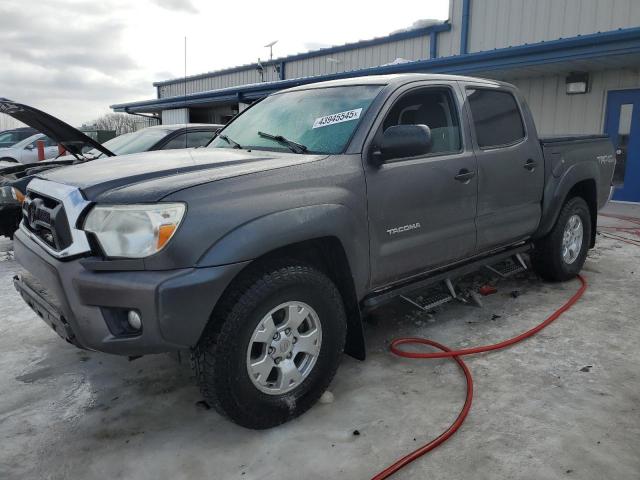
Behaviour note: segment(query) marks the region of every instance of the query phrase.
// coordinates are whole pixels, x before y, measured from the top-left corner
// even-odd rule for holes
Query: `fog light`
[[[142,322],[141,317],[139,313],[133,310],[129,311],[127,316],[127,320],[131,328],[135,330],[140,330],[142,326]]]

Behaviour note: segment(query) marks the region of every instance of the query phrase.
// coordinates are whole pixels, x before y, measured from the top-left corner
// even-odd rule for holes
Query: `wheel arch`
[[[558,179],[550,177],[545,189],[543,203],[541,223],[533,239],[538,239],[548,234],[555,224],[562,208],[569,199],[578,196],[584,199],[589,207],[591,218],[591,228],[590,248],[595,245],[597,214],[597,201],[598,195],[596,178],[598,178],[597,166],[592,162],[576,163],[568,168],[564,175]]]
[[[253,255],[250,263],[233,278],[222,294],[221,299],[246,278],[267,265],[283,261],[304,263],[312,266],[327,275],[337,287],[343,299],[347,320],[347,335],[345,352],[355,358],[363,360],[366,354],[361,312],[359,307],[360,289],[368,280],[368,243],[362,245],[355,232],[351,233],[350,242],[344,242],[354,224],[347,215],[346,208],[337,204],[321,209],[298,209],[294,212],[289,211],[261,218],[240,227],[218,241],[203,257],[200,263],[205,264],[213,263],[222,264],[243,261],[247,255]],[[282,237],[272,234],[276,225],[285,233],[287,238],[298,240],[278,244]],[[306,238],[304,234],[324,232],[327,225],[331,225],[333,230],[343,231],[338,233],[311,236]]]

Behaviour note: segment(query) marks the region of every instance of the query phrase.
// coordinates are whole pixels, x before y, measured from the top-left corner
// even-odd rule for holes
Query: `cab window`
[[[213,137],[215,132],[211,131],[192,131],[194,132],[183,133],[179,134],[168,142],[161,148],[164,150],[174,149],[193,148],[207,145]]]
[[[49,137],[47,136],[46,136],[39,140],[45,141],[44,142],[44,146],[47,147],[53,147],[58,145],[58,143]]]
[[[525,132],[520,112],[516,101],[513,95],[507,91],[483,89],[467,89],[467,96],[471,112],[478,145],[481,148],[491,148],[515,144],[525,138]]]
[[[460,151],[461,147],[460,127],[457,113],[451,92],[448,88],[424,88],[407,93],[395,104],[387,115],[383,123],[383,131],[395,125],[427,125],[431,131],[432,146],[430,152],[432,154],[440,154],[456,152]]]

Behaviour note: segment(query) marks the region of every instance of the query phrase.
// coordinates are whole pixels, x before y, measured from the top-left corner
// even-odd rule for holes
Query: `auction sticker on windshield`
[[[355,120],[359,118],[363,109],[359,108],[353,110],[345,111],[321,117],[315,119],[313,126],[313,129],[327,126],[348,121]]]

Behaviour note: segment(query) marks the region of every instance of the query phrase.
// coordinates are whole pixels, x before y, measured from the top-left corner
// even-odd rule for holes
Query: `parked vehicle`
[[[10,147],[0,148],[0,168],[7,166],[11,166],[16,163],[25,164],[31,164],[38,161],[38,152],[36,142],[40,141],[44,141],[44,159],[48,159],[53,158],[59,155],[58,146],[57,142],[44,134],[38,133],[18,142]]]
[[[14,145],[20,141],[25,139],[39,132],[30,127],[23,127],[14,129],[2,131],[0,133],[0,148],[5,148],[10,147]]]
[[[274,94],[241,113],[219,133],[207,149],[165,152],[105,160],[44,173],[30,183],[14,245],[16,259],[30,273],[16,276],[14,284],[27,303],[64,339],[81,348],[129,356],[189,349],[197,381],[207,402],[235,422],[250,428],[270,428],[303,413],[316,402],[335,375],[343,350],[359,359],[365,356],[361,318],[365,311],[397,296],[445,279],[453,291],[456,276],[512,255],[530,252],[534,268],[547,280],[567,280],[578,274],[595,239],[597,210],[607,202],[615,162],[612,143],[603,135],[540,139],[526,103],[516,88],[503,82],[442,75],[408,74],[354,78],[297,87]]]
[[[55,159],[26,165],[13,163],[0,164],[0,235],[12,237],[20,221],[20,204],[26,192],[27,185],[36,174],[56,168],[84,162],[105,156],[125,155],[138,152],[203,146],[209,143],[221,125],[203,124],[171,125],[150,127],[114,138],[101,144],[82,132],[56,118],[27,105],[19,104],[0,98],[0,111],[16,118],[24,123],[37,125],[58,143],[64,146],[69,154]]]

